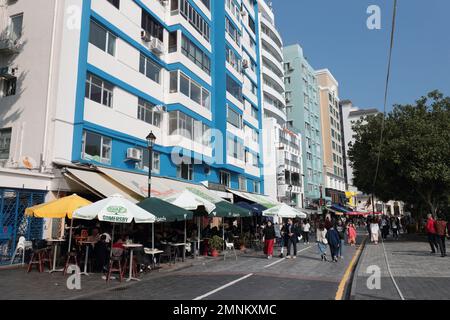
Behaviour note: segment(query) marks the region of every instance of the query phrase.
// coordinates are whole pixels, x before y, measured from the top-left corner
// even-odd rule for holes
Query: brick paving
[[[400,240],[397,241],[388,239],[384,244],[386,249],[388,261],[394,278],[401,292],[406,300],[432,300],[449,299],[450,295],[450,257],[440,257],[440,254],[430,255],[430,248],[425,236],[414,236],[402,235]],[[389,275],[382,245],[367,244],[361,256],[353,281],[351,295],[351,299],[371,300],[375,299],[384,300],[399,300],[400,296],[394,285],[392,280]],[[379,266],[381,273],[381,289],[377,289],[369,290],[366,284],[369,274],[366,272],[368,267],[374,265]]]

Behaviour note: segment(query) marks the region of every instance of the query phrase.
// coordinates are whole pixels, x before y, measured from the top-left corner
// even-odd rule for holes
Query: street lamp
[[[292,191],[293,187],[291,183],[288,187],[288,190],[290,194],[290,206],[292,206]]]
[[[149,149],[149,161],[148,184],[148,198],[152,197],[151,196],[151,183],[152,163],[152,159],[153,149],[156,138],[152,131],[151,131],[147,137],[146,136],[148,151]]]

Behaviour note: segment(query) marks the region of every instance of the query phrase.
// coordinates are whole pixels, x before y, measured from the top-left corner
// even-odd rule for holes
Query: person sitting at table
[[[113,246],[111,247],[116,248],[124,249],[124,246],[123,246],[125,242],[124,238],[122,237],[120,237],[113,245]]]
[[[96,272],[101,272],[105,273],[108,271],[109,255],[109,247],[106,241],[106,237],[105,235],[101,235],[99,240],[96,245],[94,249],[95,264],[95,268]]]
[[[209,224],[203,229],[202,234],[202,238],[210,238],[211,236],[211,227]]]
[[[91,234],[88,238],[88,241],[97,242],[101,239],[100,238],[99,229],[96,227],[95,226],[92,230]]]
[[[211,237],[217,236],[221,236],[221,234],[218,228],[216,226],[212,228],[211,231]]]

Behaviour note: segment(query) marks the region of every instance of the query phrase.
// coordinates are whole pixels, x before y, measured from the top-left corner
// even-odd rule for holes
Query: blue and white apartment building
[[[0,187],[3,207],[8,196],[25,192],[23,207],[42,200],[31,201],[36,195],[51,198],[78,190],[73,181],[64,178],[67,168],[95,166],[124,173],[147,175],[149,158],[146,137],[151,131],[156,137],[153,157],[153,175],[195,184],[203,183],[224,195],[230,190],[264,194],[262,140],[261,132],[263,119],[261,79],[260,26],[257,0],[70,0],[1,0],[1,15],[8,18],[3,22],[0,43]]]

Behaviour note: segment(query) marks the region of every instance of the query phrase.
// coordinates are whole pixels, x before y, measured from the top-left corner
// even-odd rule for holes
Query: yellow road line
[[[363,241],[358,249],[355,253],[350,263],[345,272],[343,277],[340,282],[337,293],[336,292],[335,300],[342,300],[347,282],[348,282],[354,266],[364,247],[367,237],[363,240]]]

